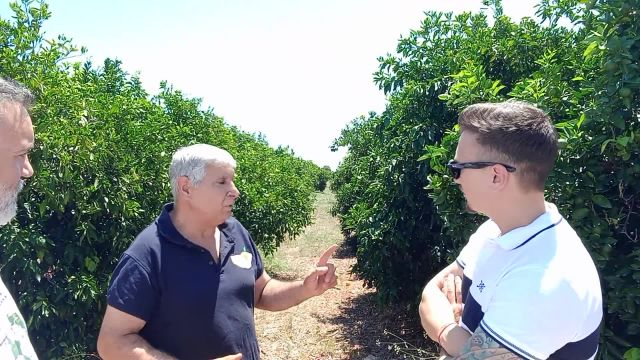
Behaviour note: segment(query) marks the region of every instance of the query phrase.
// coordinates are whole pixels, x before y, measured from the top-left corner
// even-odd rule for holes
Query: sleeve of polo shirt
[[[464,270],[466,267],[470,257],[471,257],[470,253],[473,252],[470,248],[470,246],[469,241],[462,249],[460,253],[456,259],[457,264]],[[471,242],[471,237],[470,240]]]
[[[259,251],[255,243],[250,235],[248,235],[250,242],[251,248],[253,253],[253,257],[255,261],[256,268],[255,269],[255,278],[256,280],[261,277],[264,271],[264,267],[262,259]]]
[[[479,249],[481,248],[482,244],[483,237],[479,233],[480,229],[470,236],[469,240],[465,246],[464,246],[459,255],[456,259],[456,261],[461,268],[465,269],[469,263],[475,259],[478,255]]]
[[[150,275],[150,270],[131,256],[124,254],[118,264],[112,275],[107,295],[107,300],[109,305],[115,308],[145,321],[149,321],[155,307],[158,294],[157,287],[155,282]]]
[[[513,352],[529,359],[544,359],[572,340],[577,328],[584,321],[584,316],[581,312],[578,299],[570,284],[546,274],[545,269],[535,268],[526,268],[510,272],[499,282],[484,315],[480,325],[491,337]]]

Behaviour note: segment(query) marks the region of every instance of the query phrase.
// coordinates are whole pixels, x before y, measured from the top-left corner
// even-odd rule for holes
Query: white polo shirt
[[[501,235],[498,226],[490,220],[481,225],[457,258],[457,262],[464,270],[462,294],[465,301],[461,325],[472,333],[480,326],[492,338],[513,352],[527,359],[594,359],[597,350],[599,338],[599,327],[602,320],[602,298],[599,277],[594,263],[579,237],[553,204],[546,203],[546,212],[528,225]]]

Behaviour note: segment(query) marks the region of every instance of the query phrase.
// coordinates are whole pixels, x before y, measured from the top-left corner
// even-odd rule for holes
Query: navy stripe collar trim
[[[551,203],[545,202],[545,212],[538,217],[529,224],[512,230],[502,235],[498,235],[494,240],[500,247],[507,251],[516,249],[524,245],[542,233],[556,226],[561,223],[563,218],[558,212],[556,207]],[[495,229],[499,230],[496,224],[492,222],[495,226]]]
[[[514,248],[513,250],[517,249],[523,246],[540,234],[543,232],[556,226],[564,219],[562,218],[561,217],[558,221],[542,229],[536,233],[534,234],[522,243]]]

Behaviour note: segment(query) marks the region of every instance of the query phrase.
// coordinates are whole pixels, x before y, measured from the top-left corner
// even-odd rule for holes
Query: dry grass
[[[423,337],[417,315],[400,306],[379,307],[376,303],[374,290],[364,288],[362,281],[351,274],[349,270],[356,260],[351,250],[344,243],[337,220],[328,213],[335,197],[328,190],[317,195],[315,221],[301,236],[284,243],[275,255],[265,259],[267,270],[274,278],[290,280],[303,278],[317,261],[317,257],[332,244],[339,244],[340,248],[332,261],[336,266],[339,283],[336,289],[329,290],[322,296],[311,299],[300,305],[286,311],[273,313],[256,309],[256,327],[263,360],[305,359],[322,360],[347,359],[434,359],[433,354],[413,347],[429,348],[430,342]]]

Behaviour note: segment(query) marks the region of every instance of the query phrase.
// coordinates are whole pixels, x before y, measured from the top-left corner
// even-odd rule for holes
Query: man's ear
[[[492,174],[493,176],[492,185],[496,190],[500,190],[507,186],[510,180],[511,180],[508,172],[504,166],[500,165],[492,165]]]
[[[188,177],[186,176],[180,176],[177,181],[178,183],[178,192],[182,194],[184,196],[190,196],[190,193],[192,188],[191,183]]]

